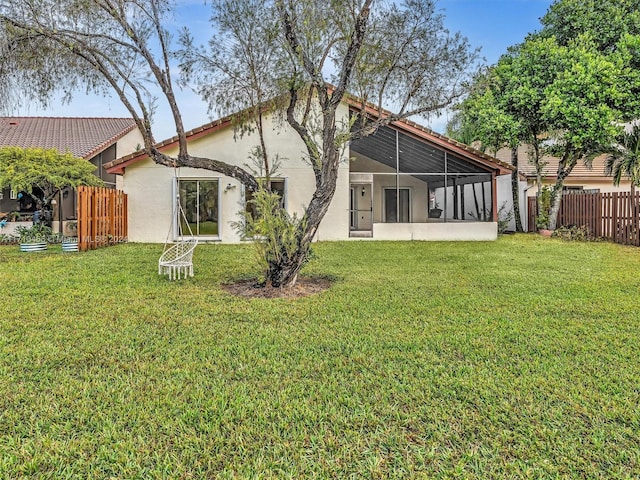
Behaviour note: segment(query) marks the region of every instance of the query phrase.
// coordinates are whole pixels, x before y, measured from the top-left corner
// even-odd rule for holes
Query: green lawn
[[[186,478],[640,478],[640,250],[604,243],[569,243],[532,236],[509,236],[492,243],[351,242],[318,244],[306,273],[333,277],[336,283],[323,294],[296,300],[255,300],[235,298],[220,289],[221,282],[251,275],[249,246],[202,245],[195,250],[196,278],[173,284],[155,273],[161,245],[123,245],[84,254],[19,254],[17,246],[0,247],[0,478]]]

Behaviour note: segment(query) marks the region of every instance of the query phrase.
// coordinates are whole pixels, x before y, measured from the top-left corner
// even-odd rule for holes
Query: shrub
[[[552,237],[560,238],[567,241],[593,241],[594,237],[592,236],[588,227],[584,225],[582,226],[571,225],[569,226],[562,226],[558,228],[553,232]]]
[[[546,186],[544,186],[539,194],[539,209],[538,213],[536,217],[536,227],[539,229],[549,229],[549,213],[551,206],[553,198],[552,192],[550,188]]]
[[[52,229],[46,225],[41,223],[32,225],[31,227],[17,227],[16,232],[18,235],[20,243],[30,243],[49,242],[53,240]]]
[[[498,233],[501,234],[505,233],[508,229],[510,221],[514,218],[513,210],[507,208],[507,202],[503,202],[501,206],[498,211],[498,219],[497,223],[498,229]]]
[[[257,264],[264,273],[264,280],[268,281],[274,273],[278,265],[295,255],[299,247],[298,232],[302,230],[306,218],[300,218],[295,214],[291,215],[282,207],[280,195],[276,192],[270,192],[262,186],[253,194],[253,198],[247,203],[253,207],[252,212],[245,210],[239,211],[242,221],[233,223],[234,228],[246,239],[251,239],[255,248]],[[305,253],[305,262],[312,258],[312,253],[310,245]]]

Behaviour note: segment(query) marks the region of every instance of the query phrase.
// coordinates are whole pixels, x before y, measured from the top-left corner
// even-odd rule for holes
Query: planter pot
[[[45,242],[35,242],[33,243],[20,243],[20,251],[23,252],[35,252],[46,251],[47,249],[47,243]]]
[[[553,233],[553,230],[543,229],[539,229],[538,232],[541,236],[547,237],[551,237]]]
[[[62,245],[62,251],[65,252],[77,252],[79,251],[78,242],[76,241],[74,242],[63,242]]]
[[[432,208],[434,209],[430,209],[429,212],[428,217],[431,218],[440,218],[443,210],[438,208]]]

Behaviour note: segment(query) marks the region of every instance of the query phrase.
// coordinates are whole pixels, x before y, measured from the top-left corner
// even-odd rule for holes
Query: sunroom
[[[491,240],[497,237],[497,201],[496,176],[512,173],[510,167],[480,152],[410,122],[398,122],[390,126],[379,128],[374,135],[350,143],[350,237],[392,240]]]

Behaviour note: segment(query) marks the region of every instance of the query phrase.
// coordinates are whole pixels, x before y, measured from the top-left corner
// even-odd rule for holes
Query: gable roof
[[[479,164],[490,169],[498,170],[498,175],[509,174],[516,169],[509,163],[500,160],[470,146],[446,136],[438,133],[428,128],[408,119],[393,121],[389,126],[392,128],[408,134],[413,137],[431,144],[444,150],[447,150],[475,163]],[[379,114],[378,109],[375,105],[368,103],[365,106],[364,113],[371,117],[377,118]],[[356,99],[346,98],[347,103],[355,110],[360,112],[362,108],[362,103]],[[391,116],[393,112],[382,109],[380,114],[384,117]]]
[[[414,137],[443,149],[453,152],[471,161],[497,171],[498,175],[509,174],[516,169],[511,164],[499,160],[460,142],[435,132],[430,129],[408,119],[402,119],[391,122],[390,127],[400,130]],[[232,125],[233,117],[227,116],[186,132],[187,141],[196,139]],[[142,149],[138,151],[105,164],[107,171],[113,174],[123,174],[126,167],[149,157]],[[156,148],[162,151],[178,145],[178,137],[174,136],[156,144]],[[363,103],[346,95],[344,99],[351,109],[360,111]],[[372,117],[377,117],[378,109],[372,104],[366,104],[365,113]],[[382,110],[382,116],[392,115],[390,111]]]
[[[130,118],[93,118],[71,117],[0,117],[0,146],[54,148],[61,152],[69,151],[73,155],[87,160],[100,153],[125,135],[136,128],[134,120]]]

